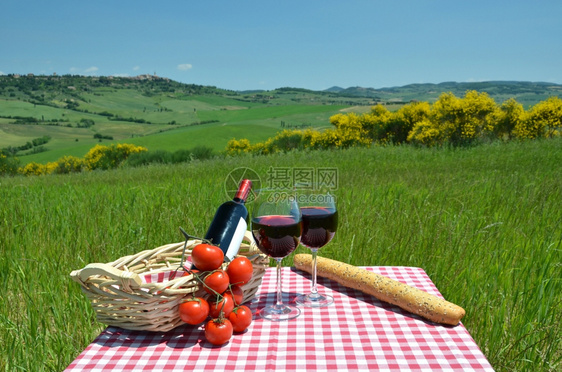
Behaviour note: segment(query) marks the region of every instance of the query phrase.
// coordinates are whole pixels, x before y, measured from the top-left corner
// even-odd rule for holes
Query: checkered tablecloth
[[[248,331],[242,334],[235,334],[228,344],[218,348],[205,341],[202,327],[182,326],[165,333],[130,331],[108,326],[71,364],[66,371],[168,371],[201,370],[262,371],[274,370],[283,371],[444,371],[494,371],[462,323],[454,327],[435,324],[357,291],[349,289],[329,280],[318,277],[319,291],[333,296],[336,303],[329,307],[320,309],[301,308],[301,316],[293,320],[281,322],[270,322],[256,316]],[[366,267],[368,269],[439,296],[441,295],[423,269],[410,267]],[[283,267],[283,283],[284,301],[293,302],[296,294],[308,292],[310,288],[309,274]],[[275,269],[267,269],[257,298],[249,304],[253,312],[275,302]]]

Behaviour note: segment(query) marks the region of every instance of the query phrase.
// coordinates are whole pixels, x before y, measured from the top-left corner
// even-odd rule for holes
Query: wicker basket
[[[107,264],[97,263],[89,264],[82,269],[74,271],[70,274],[71,278],[80,284],[84,293],[89,299],[96,313],[98,321],[110,325],[132,330],[167,331],[184,324],[179,317],[178,306],[187,294],[202,292],[200,282],[190,274],[181,277],[182,271],[176,271],[180,265],[184,245],[186,246],[185,257],[189,257],[193,247],[201,242],[200,240],[190,240],[186,242],[169,244],[150,250],[143,251],[131,256],[126,256]],[[260,252],[255,243],[251,234],[247,232],[238,254],[247,257],[252,261],[254,270],[252,280],[244,286],[244,302],[252,299],[257,291],[269,262],[268,257]]]

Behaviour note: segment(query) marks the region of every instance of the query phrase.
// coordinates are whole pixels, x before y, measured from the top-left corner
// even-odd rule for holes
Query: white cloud
[[[479,78],[475,78],[471,77],[472,78],[468,78],[466,82],[474,83],[490,81],[494,79]]]
[[[0,71],[0,76],[3,75],[7,75],[2,71]]]
[[[99,69],[98,67],[92,66],[91,67],[84,69],[76,67],[72,67],[68,70],[73,74],[89,74],[97,72]]]
[[[134,66],[133,69],[133,71],[137,71],[140,70],[140,66]]]
[[[98,67],[93,66],[88,68],[84,71],[87,73],[91,73],[95,72],[99,70]]]
[[[193,67],[192,66],[191,64],[179,64],[177,67],[178,70],[185,71],[189,70]]]

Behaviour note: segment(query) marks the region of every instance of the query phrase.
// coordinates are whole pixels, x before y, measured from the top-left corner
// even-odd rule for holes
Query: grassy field
[[[284,90],[271,92],[266,95],[225,93],[192,94],[163,92],[147,94],[142,85],[132,88],[122,84],[114,87],[90,87],[57,94],[51,91],[45,91],[47,105],[38,103],[25,96],[10,97],[0,94],[0,148],[22,146],[36,138],[48,135],[53,139],[43,146],[44,152],[21,151],[17,156],[23,165],[31,162],[46,163],[58,160],[64,155],[83,157],[89,149],[99,143],[95,134],[114,138],[104,143],[130,143],[144,146],[151,150],[166,150],[173,151],[180,148],[191,148],[203,144],[218,152],[223,151],[231,138],[246,138],[258,142],[264,141],[284,128],[296,128],[304,125],[318,128],[329,126],[329,117],[343,110],[370,108],[371,100],[363,98],[337,98],[319,93]],[[82,119],[92,120],[94,124],[88,127],[79,127]],[[75,108],[69,108],[68,101],[78,104]],[[35,122],[20,118],[35,118]],[[17,118],[26,123],[15,123]]]
[[[0,122],[0,147],[23,145],[28,141],[48,134],[53,139],[44,146],[48,151],[34,154],[17,154],[23,164],[31,162],[45,163],[58,160],[62,155],[71,155],[83,157],[89,149],[100,142],[92,136],[97,133],[114,137],[113,141],[103,140],[102,144],[115,143],[130,143],[144,146],[152,150],[173,150],[205,144],[218,152],[223,151],[231,138],[246,138],[256,142],[264,141],[282,129],[281,122],[285,123],[286,127],[292,126],[307,125],[317,128],[326,126],[330,117],[348,106],[275,106],[252,108],[232,108],[221,110],[214,106],[208,110],[199,110],[195,113],[187,108],[187,112],[178,111],[153,115],[167,115],[163,124],[146,124],[118,121],[110,121],[103,117],[94,118],[95,125],[89,128],[43,125],[18,125]],[[151,114],[146,114],[147,121],[151,119]],[[166,124],[176,120],[176,125]],[[206,123],[199,125],[192,124],[200,122]]]
[[[462,321],[497,371],[527,370],[556,371],[562,367],[562,228],[562,140],[556,140],[498,143],[463,149],[417,149],[413,147],[377,147],[336,151],[298,152],[274,156],[221,159],[170,166],[152,166],[56,176],[0,178],[0,250],[0,282],[3,289],[0,304],[0,370],[59,371],[65,368],[105,326],[97,322],[88,302],[76,284],[70,280],[69,273],[92,262],[108,262],[122,256],[180,240],[178,225],[196,235],[203,235],[216,207],[226,198],[223,186],[226,175],[233,169],[242,166],[253,168],[266,183],[269,167],[333,167],[337,169],[339,185],[336,194],[340,217],[339,229],[333,241],[320,254],[357,265],[397,265],[423,267],[446,299],[464,307],[468,313]]]

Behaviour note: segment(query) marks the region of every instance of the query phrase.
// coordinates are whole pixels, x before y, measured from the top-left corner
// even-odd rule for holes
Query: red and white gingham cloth
[[[454,327],[435,324],[355,290],[347,288],[327,279],[318,277],[318,291],[334,296],[335,304],[319,309],[301,308],[302,314],[297,319],[280,322],[271,322],[256,316],[248,331],[242,334],[235,334],[228,344],[221,347],[213,346],[205,340],[202,328],[185,325],[165,333],[130,331],[108,326],[70,365],[66,371],[169,371],[200,370],[263,371],[273,370],[284,371],[444,371],[494,371],[462,323]],[[423,269],[410,267],[368,267],[365,268],[442,297]],[[282,269],[284,301],[293,302],[296,295],[310,291],[310,278],[308,274],[287,267]],[[275,302],[276,271],[272,267],[265,274],[256,300],[249,304],[253,312]]]

